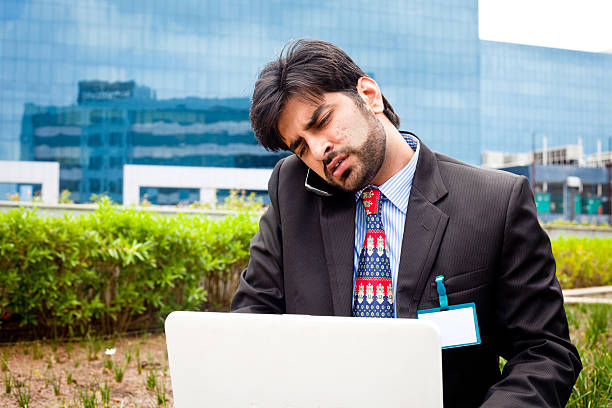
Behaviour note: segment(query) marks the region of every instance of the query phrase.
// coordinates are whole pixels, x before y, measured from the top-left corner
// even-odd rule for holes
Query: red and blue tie
[[[384,196],[377,188],[370,188],[363,191],[361,196],[366,212],[366,234],[363,247],[360,254],[355,286],[353,305],[353,316],[360,317],[392,318],[394,314],[393,301],[393,287],[388,248],[386,244],[386,238],[380,213],[382,203]]]

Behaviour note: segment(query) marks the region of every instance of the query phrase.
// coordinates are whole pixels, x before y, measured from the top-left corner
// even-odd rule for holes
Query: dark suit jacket
[[[526,178],[503,172],[480,169],[432,152],[422,143],[407,212],[396,288],[397,314],[399,318],[416,318],[416,310],[439,307],[434,276],[444,275],[450,305],[475,301],[482,344],[443,350],[444,407],[473,407],[481,405],[489,407],[560,407],[566,404],[581,367],[578,352],[570,342],[560,286],[555,276],[555,266],[549,239],[538,223],[532,192]],[[304,183],[307,168],[297,157],[291,156],[277,163],[269,183],[271,205],[261,219],[260,229],[251,242],[251,257],[232,302],[231,310],[238,312],[351,316],[352,304],[355,199],[353,194],[336,192],[332,197],[321,197],[305,190]],[[498,363],[499,355],[509,360],[501,374]]]

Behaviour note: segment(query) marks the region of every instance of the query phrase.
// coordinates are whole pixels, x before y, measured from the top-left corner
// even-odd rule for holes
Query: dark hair
[[[250,111],[251,124],[257,139],[267,150],[275,151],[288,149],[281,137],[278,127],[278,120],[289,96],[296,95],[315,103],[321,100],[323,94],[327,92],[343,92],[361,102],[356,86],[359,78],[367,76],[344,51],[335,45],[324,41],[299,39],[285,45],[278,59],[267,64],[260,74],[255,84]],[[400,119],[383,94],[384,114],[398,128]]]

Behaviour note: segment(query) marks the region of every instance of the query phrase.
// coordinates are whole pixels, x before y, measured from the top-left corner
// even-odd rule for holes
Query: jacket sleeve
[[[279,173],[284,160],[280,160],[276,165],[269,181],[268,188],[271,204],[260,219],[259,230],[253,238],[250,245],[250,260],[246,269],[241,273],[239,285],[232,299],[230,311],[248,313],[273,313],[280,314],[285,312],[285,304],[284,297],[282,247],[280,216],[278,208],[278,193]]]
[[[555,264],[549,238],[538,223],[533,195],[526,178],[522,177],[513,184],[506,215],[503,246],[496,284],[496,310],[498,341],[501,356],[507,360],[501,379],[489,389],[483,407],[562,407],[567,403],[573,386],[582,367],[578,352],[570,340],[567,320],[564,309],[561,289],[555,275]]]

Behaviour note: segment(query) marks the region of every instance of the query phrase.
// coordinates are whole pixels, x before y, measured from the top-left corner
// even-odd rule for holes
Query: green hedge
[[[568,237],[566,238],[560,238],[552,241],[553,252],[557,263],[557,276],[563,288],[571,288],[612,285],[612,238],[582,238]]]
[[[237,282],[238,274],[247,265],[249,241],[257,230],[257,218],[249,201],[233,197],[241,211],[218,222],[192,215],[162,216],[150,211],[138,211],[111,205],[108,201],[101,202],[95,212],[82,216],[47,217],[32,210],[21,209],[0,213],[0,337],[16,328],[33,331],[37,337],[48,336],[82,335],[88,332],[112,333],[159,324],[160,318],[173,310],[194,310],[226,308]],[[552,242],[559,280],[564,288],[612,284],[612,239],[564,238]]]
[[[37,336],[46,335],[56,337],[68,335],[82,335],[91,330],[100,333],[122,332],[130,328],[159,324],[159,318],[174,310],[198,310],[208,303],[221,303],[227,300],[235,286],[238,274],[248,261],[248,245],[257,228],[256,216],[246,210],[217,222],[194,215],[161,216],[153,212],[122,209],[103,201],[95,212],[83,216],[45,217],[32,210],[21,209],[0,213],[0,327],[6,331],[16,325],[36,331]]]

